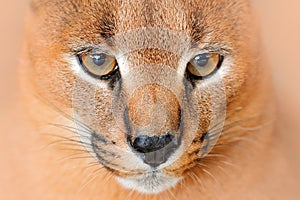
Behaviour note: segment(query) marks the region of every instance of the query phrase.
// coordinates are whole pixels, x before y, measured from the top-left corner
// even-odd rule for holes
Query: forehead
[[[67,29],[70,36],[82,37],[87,36],[86,38],[94,37],[108,38],[114,35],[125,31],[143,27],[157,27],[186,32],[195,40],[199,40],[205,35],[211,32],[215,32],[215,35],[220,34],[226,35],[226,30],[230,34],[239,28],[244,15],[248,13],[248,0],[166,0],[162,1],[158,0],[66,0],[33,0],[31,6],[32,10],[44,17],[45,21],[49,23],[49,28],[54,28],[62,32]]]

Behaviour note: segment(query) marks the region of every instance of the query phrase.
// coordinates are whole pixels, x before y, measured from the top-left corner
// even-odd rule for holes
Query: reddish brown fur
[[[200,128],[193,143],[175,163],[165,169],[166,173],[175,177],[185,175],[184,187],[177,187],[171,191],[178,199],[201,198],[218,198],[218,191],[213,189],[215,185],[211,173],[219,180],[221,187],[227,183],[231,188],[241,184],[245,185],[240,189],[246,193],[248,187],[252,187],[255,182],[252,178],[244,177],[238,178],[241,174],[249,172],[254,167],[251,159],[243,159],[248,156],[258,157],[259,153],[269,145],[269,139],[272,129],[272,125],[249,132],[238,128],[260,126],[271,120],[270,115],[272,110],[272,106],[265,94],[269,89],[269,82],[265,67],[259,57],[254,25],[250,23],[251,13],[247,0],[192,0],[179,2],[175,1],[158,1],[150,0],[145,3],[125,4],[121,1],[63,0],[49,1],[37,0],[32,2],[32,11],[29,19],[24,50],[28,63],[21,67],[25,95],[28,101],[29,108],[46,111],[41,118],[38,112],[33,114],[37,121],[54,122],[62,113],[56,113],[55,109],[41,103],[31,103],[33,94],[69,114],[72,107],[73,88],[75,81],[83,91],[93,87],[82,80],[78,80],[62,56],[91,44],[95,45],[105,42],[113,46],[116,41],[106,41],[104,40],[122,32],[143,27],[158,27],[186,33],[199,44],[203,44],[206,36],[210,35],[210,44],[225,47],[218,50],[225,51],[231,55],[234,61],[233,66],[223,80],[225,85],[227,109],[227,118],[225,126],[234,123],[238,123],[229,131],[225,130],[213,151],[198,164],[199,152],[202,135],[207,131],[211,114],[210,95],[205,91],[200,90],[198,94],[200,118],[199,120]],[[169,112],[167,115],[171,120],[166,123],[167,127],[178,128],[178,113],[179,103],[175,97],[164,88],[156,85],[137,92],[129,102],[129,113],[136,125],[149,122],[150,107],[144,106],[146,100],[139,97],[150,93],[149,104],[163,102]],[[79,194],[81,199],[125,199],[127,191],[112,180],[103,182],[101,177],[105,176],[110,172],[104,170],[99,172],[100,177],[90,184]],[[51,181],[47,184],[55,187],[49,196],[51,198],[60,198],[69,197],[77,190],[80,180],[86,178],[86,173],[78,172],[78,176],[71,175],[58,168],[57,164],[45,159],[46,165],[55,172],[55,176],[66,179],[65,183],[56,185]],[[131,64],[130,70],[134,71],[136,66],[143,64],[156,63],[168,64],[176,70],[178,57],[164,51],[147,49],[132,52],[128,59]],[[104,130],[115,126],[110,111],[112,94],[106,91],[97,91],[95,97],[96,115],[92,123],[89,116],[82,116],[84,120],[90,121],[92,127],[100,127]],[[116,129],[116,135],[103,134],[111,142],[124,149],[128,148],[123,132]],[[127,166],[121,161],[117,161],[117,166],[106,166],[116,175],[126,177],[139,172],[133,169],[127,173],[120,172]],[[224,199],[240,198],[240,195],[226,189]],[[57,157],[67,154],[55,148],[47,157]],[[146,79],[156,72],[139,69]],[[242,173],[225,164],[229,162],[240,166]],[[68,166],[85,165],[74,161],[67,161],[64,165]],[[235,177],[228,180],[220,170],[220,168]],[[68,137],[67,132],[62,132],[58,129],[60,136]],[[164,192],[161,197],[169,196],[169,192]],[[43,139],[42,143],[49,143],[48,139]],[[134,193],[134,198],[142,195]],[[185,14],[188,18],[184,19],[181,14]],[[251,196],[251,191],[244,195]],[[256,144],[244,142],[249,140]],[[146,109],[143,114],[139,111]],[[159,197],[151,196],[154,200]],[[83,115],[86,110],[81,110]]]

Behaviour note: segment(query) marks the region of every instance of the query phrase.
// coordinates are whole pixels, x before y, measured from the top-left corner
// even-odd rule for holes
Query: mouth
[[[146,173],[146,174],[134,177],[124,178],[118,177],[116,178],[119,183],[124,187],[128,189],[134,190],[144,194],[157,194],[176,186],[177,184],[182,178],[177,178],[168,176],[164,174],[160,171],[150,171]]]

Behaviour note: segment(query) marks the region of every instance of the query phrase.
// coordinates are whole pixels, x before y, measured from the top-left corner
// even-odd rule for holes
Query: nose
[[[169,134],[162,136],[155,136],[151,137],[147,136],[140,136],[134,139],[133,145],[132,145],[135,150],[141,153],[146,153],[153,152],[159,150],[163,148],[171,142],[174,138],[174,136]]]
[[[144,135],[139,136],[131,140],[130,144],[137,153],[139,153],[144,162],[149,165],[153,167],[157,167],[162,164],[165,163],[178,146],[179,145],[177,140],[174,136],[174,135],[168,133],[168,134],[161,136],[152,136],[152,137]]]

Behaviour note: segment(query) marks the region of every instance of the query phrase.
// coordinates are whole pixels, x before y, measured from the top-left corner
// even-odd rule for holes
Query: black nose
[[[153,152],[159,150],[163,148],[171,142],[174,138],[175,137],[169,134],[168,135],[160,136],[155,136],[151,137],[147,136],[140,136],[134,139],[133,145],[132,145],[135,150],[141,153],[146,153]]]
[[[146,164],[148,164],[153,167],[156,167],[166,162],[170,156],[175,150],[178,146],[179,145],[177,141],[173,135],[169,134],[161,136],[153,136],[151,137],[143,135],[137,137],[131,142],[131,146],[139,153],[140,153],[142,158]]]

